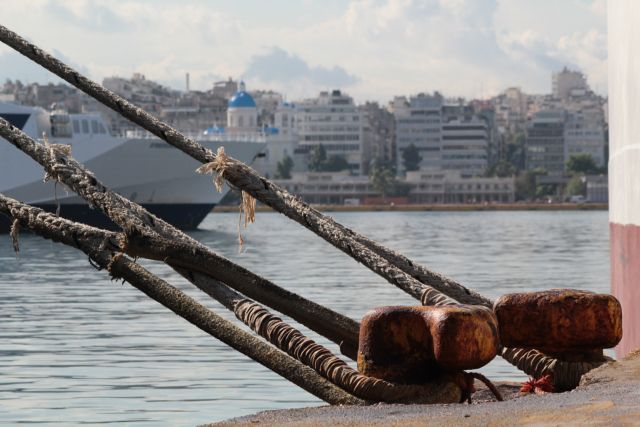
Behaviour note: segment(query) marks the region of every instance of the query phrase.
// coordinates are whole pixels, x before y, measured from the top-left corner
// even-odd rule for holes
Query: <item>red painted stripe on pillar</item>
[[[610,223],[611,282],[612,292],[620,302],[622,306],[623,324],[623,337],[621,342],[616,348],[617,357],[622,357],[634,350],[640,348],[640,226],[630,224],[625,225]]]

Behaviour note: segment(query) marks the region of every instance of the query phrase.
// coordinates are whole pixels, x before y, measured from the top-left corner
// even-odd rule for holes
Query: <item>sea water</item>
[[[194,327],[126,283],[110,281],[106,272],[94,270],[81,252],[25,233],[20,235],[20,254],[15,256],[8,236],[0,234],[0,426],[34,422],[43,425],[92,425],[116,423],[145,426],[189,426],[252,413],[261,410],[321,405],[319,400]],[[492,299],[506,293],[563,287],[609,292],[609,252],[607,211],[495,211],[491,212],[349,212],[332,214],[338,221],[402,253],[433,270],[446,275]],[[210,214],[192,236],[225,256],[284,287],[358,320],[370,308],[383,305],[416,304],[416,301],[301,226],[276,213],[258,213],[256,223],[241,231],[246,243],[240,251],[238,245],[238,215],[230,213]],[[195,297],[231,321],[236,318],[161,263],[143,262],[151,271]],[[493,380],[525,381],[524,375],[498,357],[480,371]]]

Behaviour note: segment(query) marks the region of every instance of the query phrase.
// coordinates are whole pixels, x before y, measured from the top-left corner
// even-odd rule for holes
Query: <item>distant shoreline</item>
[[[542,210],[546,211],[561,210],[608,210],[608,204],[604,203],[583,203],[579,204],[575,203],[493,203],[491,204],[433,204],[371,205],[311,205],[315,208],[323,212],[364,212],[387,211],[473,211],[531,211]],[[224,205],[226,206],[217,206],[213,209],[212,213],[225,213],[238,211],[238,206]],[[273,210],[269,207],[264,205],[260,205],[255,209],[260,212],[266,212]]]

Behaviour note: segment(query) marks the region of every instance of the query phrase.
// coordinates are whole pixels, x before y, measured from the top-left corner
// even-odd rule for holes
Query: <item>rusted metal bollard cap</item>
[[[422,383],[446,370],[453,371],[479,368],[493,359],[497,353],[498,343],[497,322],[492,312],[481,306],[459,306],[435,307],[418,306],[414,307],[394,306],[377,308],[368,312],[361,321],[358,357],[358,370],[365,375],[401,383]]]
[[[616,298],[610,295],[567,289],[554,289],[540,292],[507,294],[499,298],[494,305],[494,311],[498,320],[501,344],[507,347],[514,347],[536,349],[551,355],[587,352],[615,346],[622,338],[622,314],[620,304]]]

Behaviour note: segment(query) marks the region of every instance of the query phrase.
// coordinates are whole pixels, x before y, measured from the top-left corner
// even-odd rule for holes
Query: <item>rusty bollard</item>
[[[601,357],[603,348],[613,348],[622,338],[622,316],[620,304],[616,298],[610,295],[567,289],[556,289],[540,292],[507,294],[501,297],[493,304],[500,328],[500,339],[503,346],[535,349],[555,358],[568,361],[579,361],[588,360],[593,357]]]
[[[425,383],[445,372],[452,372],[478,368],[485,365],[496,356],[498,347],[497,321],[493,313],[484,307],[463,305],[442,307],[418,306],[414,307],[392,306],[373,309],[366,314],[361,323],[358,356],[358,370],[364,375],[398,383],[411,384]]]
[[[539,384],[542,391],[565,391],[574,389],[580,382],[583,374],[611,360],[603,355],[603,349],[613,347],[622,339],[622,316],[620,304],[616,298],[610,295],[567,289],[557,289],[541,292],[508,294],[501,297],[494,303],[494,311],[498,320],[501,344],[518,352],[525,352],[516,364],[534,377],[525,384],[522,391],[536,390]],[[530,351],[535,350],[550,357],[544,361]]]

